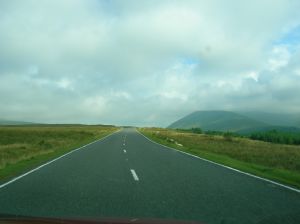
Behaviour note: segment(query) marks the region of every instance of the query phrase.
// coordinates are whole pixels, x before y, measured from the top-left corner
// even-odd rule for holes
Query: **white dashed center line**
[[[124,148],[123,152],[126,153],[127,152]]]
[[[139,181],[139,179],[135,171],[135,170],[132,169],[130,170],[133,177],[135,181]]]

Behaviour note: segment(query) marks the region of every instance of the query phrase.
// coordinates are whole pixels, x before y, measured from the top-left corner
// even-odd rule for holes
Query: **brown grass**
[[[0,176],[7,176],[5,169],[23,162],[24,161],[35,160],[43,155],[43,160],[48,159],[54,156],[65,153],[67,151],[75,148],[102,137],[117,130],[117,127],[107,126],[98,126],[76,125],[69,125],[65,126],[61,125],[53,125],[49,126],[0,126]],[[1,173],[5,173],[5,175],[1,175]]]

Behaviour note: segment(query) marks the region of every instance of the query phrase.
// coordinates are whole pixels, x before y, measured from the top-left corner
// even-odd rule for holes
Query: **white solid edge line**
[[[135,181],[139,181],[139,179],[134,169],[130,169],[132,175]]]
[[[154,141],[150,139],[144,135],[139,131],[136,129],[137,132],[145,138],[150,141],[154,143],[169,149],[174,150],[176,151],[190,156],[207,162],[223,167],[234,171],[240,173],[265,181],[282,187],[296,192],[299,193],[300,193],[300,189],[294,188],[277,182],[264,178],[248,173],[231,167],[214,162],[200,157],[183,151],[177,150],[179,149],[172,148],[168,146],[163,145]]]
[[[1,185],[0,184],[0,189],[22,178],[50,164],[68,155],[86,147],[96,142],[101,141],[114,134],[122,130],[121,128],[120,130],[119,130],[101,138],[101,139],[96,140],[78,148],[71,151],[58,157],[39,166],[21,175],[16,177],[9,181]]]

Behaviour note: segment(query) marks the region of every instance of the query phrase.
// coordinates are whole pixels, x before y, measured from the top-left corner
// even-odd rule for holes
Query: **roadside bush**
[[[229,132],[225,132],[223,135],[223,138],[227,141],[233,141],[233,134]]]
[[[292,133],[282,132],[275,130],[271,130],[266,132],[261,132],[253,133],[250,135],[250,139],[263,141],[275,143],[295,145],[300,145],[300,133]]]

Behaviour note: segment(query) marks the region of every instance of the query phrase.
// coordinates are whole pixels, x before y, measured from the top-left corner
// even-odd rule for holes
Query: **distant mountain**
[[[285,126],[296,127],[300,128],[300,114],[283,114],[285,113],[280,114],[276,113],[256,112],[236,112],[238,113],[258,121],[261,121],[267,123],[271,125],[278,126]]]
[[[15,121],[0,119],[0,125],[29,125],[34,124],[36,123],[29,122],[19,121]]]
[[[241,112],[219,111],[197,111],[193,113],[186,116],[171,124],[168,128],[177,129],[181,129],[200,128],[205,131],[223,131],[237,132],[242,134],[246,134],[254,132],[262,132],[276,129],[276,130],[284,132],[300,132],[300,115],[294,114],[293,115],[287,114],[279,115],[281,114],[258,112]]]
[[[211,131],[223,131],[238,132],[249,129],[262,129],[265,127],[269,126],[268,124],[260,121],[255,120],[243,115],[234,112],[224,111],[197,111],[193,113],[186,116],[171,124],[168,128],[177,129],[185,129],[196,128],[198,127],[206,131],[210,130]]]

